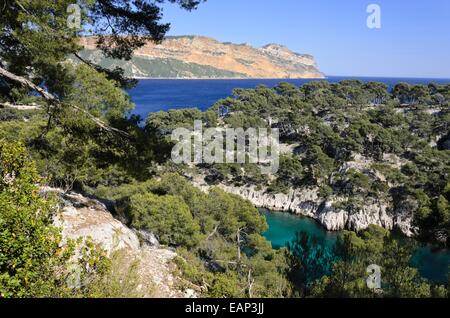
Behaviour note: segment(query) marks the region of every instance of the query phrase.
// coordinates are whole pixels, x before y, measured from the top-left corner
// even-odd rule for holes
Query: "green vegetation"
[[[359,233],[345,231],[340,237],[334,249],[334,255],[336,259],[331,265],[328,260],[327,267],[331,269],[328,274],[306,286],[303,290],[307,295],[315,297],[403,297],[409,298],[432,297],[447,297],[447,290],[445,286],[435,285],[430,284],[419,275],[417,269],[410,267],[411,247],[400,243],[392,238],[388,231],[376,226],[369,226],[369,228]],[[381,269],[381,290],[368,290],[366,283],[367,267],[372,264],[378,264]],[[294,243],[303,246],[302,241]]]
[[[50,198],[43,198],[40,194],[36,183],[41,182],[34,165],[26,155],[24,147],[18,143],[9,144],[0,140],[0,290],[0,297],[51,297],[90,296],[91,288],[96,285],[92,282],[100,281],[109,271],[109,262],[104,253],[89,242],[85,243],[70,241],[63,247],[60,246],[61,240],[59,229],[52,226],[52,219],[55,208],[55,201]],[[78,280],[89,282],[75,288],[71,286],[70,281],[74,274],[70,269],[78,269]],[[78,249],[80,256],[74,257]]]
[[[130,61],[118,61],[114,59],[104,57],[101,51],[95,50],[87,50],[85,49],[78,54],[84,59],[89,60],[96,60],[101,59],[99,64],[102,68],[109,69],[113,69],[119,67],[124,70],[124,76],[128,77],[151,78],[246,78],[245,74],[219,69],[211,66],[192,63],[187,63],[179,60],[167,58],[153,58],[151,59],[140,56],[133,56]],[[78,62],[76,58],[72,58],[73,62]]]
[[[42,197],[39,186],[48,185],[60,187],[64,190],[89,188],[101,185],[114,185],[149,178],[156,163],[165,161],[167,144],[153,133],[138,126],[140,119],[128,113],[134,106],[122,89],[131,87],[136,82],[125,78],[121,69],[108,70],[83,59],[78,53],[82,48],[79,43],[79,36],[87,32],[97,37],[98,48],[109,57],[130,60],[132,51],[143,46],[148,40],[161,41],[170,26],[161,22],[161,3],[135,1],[130,6],[129,1],[91,0],[77,2],[81,9],[81,19],[79,28],[71,28],[69,5],[73,5],[73,1],[59,1],[25,0],[21,1],[4,1],[0,15],[0,268],[0,297],[123,297],[135,295],[136,286],[134,266],[125,269],[115,257],[109,258],[91,242],[62,242],[60,230],[52,225],[58,203],[56,199]],[[191,0],[167,0],[189,10],[194,9],[201,1]],[[74,55],[82,63],[75,65],[66,59]],[[22,110],[20,105],[31,105],[40,109]]]
[[[198,166],[199,172],[206,175],[206,180],[212,184],[223,182],[239,186],[251,184],[271,192],[285,192],[290,188],[317,187],[323,199],[333,195],[341,197],[341,207],[351,212],[359,209],[369,198],[379,200],[390,206],[394,214],[405,214],[412,218],[422,240],[449,246],[450,242],[448,217],[450,152],[448,148],[448,125],[450,116],[448,97],[450,86],[433,84],[427,86],[399,84],[389,93],[385,84],[348,80],[333,84],[323,81],[314,81],[298,87],[284,82],[273,88],[260,86],[255,89],[235,89],[233,97],[220,100],[206,112],[179,110],[174,112],[151,114],[146,122],[148,126],[166,135],[176,126],[192,127],[193,119],[202,119],[209,125],[227,125],[231,127],[266,127],[279,128],[281,142],[294,145],[298,152],[281,155],[278,174],[269,178],[261,174],[255,164],[219,164]]]
[[[138,229],[143,229],[148,230],[156,234],[161,243],[168,245],[180,245],[189,247],[194,246],[198,243],[199,226],[194,220],[188,206],[179,197],[173,196],[158,196],[151,193],[139,194],[133,195],[130,199],[130,209],[132,221],[132,226]]]
[[[385,105],[354,110],[352,106],[344,106],[346,111],[332,108],[334,95],[324,98],[326,106],[307,101],[309,86],[299,88],[283,83],[273,89],[259,87],[255,90],[236,90],[237,98],[220,101],[206,113],[195,109],[154,113],[149,116],[144,128],[138,127],[136,119],[111,119],[135,137],[125,144],[121,137],[103,133],[89,119],[81,117],[47,128],[45,109],[26,111],[3,109],[2,135],[8,146],[18,139],[26,144],[31,155],[37,162],[37,170],[50,184],[80,189],[115,203],[116,209],[131,227],[156,234],[162,244],[176,248],[178,256],[175,261],[186,288],[193,288],[206,297],[447,297],[446,286],[434,285],[425,280],[409,264],[412,249],[390,238],[389,232],[373,226],[360,233],[344,232],[334,249],[323,248],[314,238],[301,235],[285,249],[274,250],[262,235],[268,225],[251,203],[214,187],[205,194],[179,174],[205,172],[210,183],[229,182],[237,185],[254,184],[274,193],[305,186],[319,187],[321,196],[339,195],[344,199],[337,204],[341,209],[355,210],[368,198],[390,198],[395,206],[412,211],[422,239],[445,243],[448,237],[449,219],[448,150],[432,147],[424,138],[433,139],[435,132],[446,120],[446,107],[441,107],[429,125],[418,130],[418,124],[427,113],[416,104],[411,111],[403,112],[389,94],[383,97]],[[263,176],[255,164],[224,164],[191,168],[173,165],[165,160],[171,145],[166,136],[176,127],[191,127],[194,120],[201,119],[211,127],[222,121],[231,125],[269,124],[252,112],[255,106],[266,118],[278,116],[277,126],[282,130],[283,142],[295,144],[297,152],[280,156],[280,169],[276,176]],[[89,273],[95,283],[82,289],[39,287],[37,291],[24,292],[20,295],[107,296],[141,296],[135,292],[136,274],[134,265],[125,274],[103,256],[98,259],[100,269]],[[104,92],[88,89],[79,104],[87,103],[95,97],[95,104],[111,104],[104,116],[124,113],[128,103],[117,96],[113,86]],[[365,286],[366,268],[374,262],[382,267],[383,293],[374,292]],[[227,115],[219,116],[216,110],[224,105],[230,108]],[[89,70],[80,65],[76,76],[86,76]],[[341,167],[349,162],[360,163],[345,169]],[[9,297],[19,295],[18,291],[10,291]],[[273,101],[278,106],[273,109],[269,106]],[[292,109],[296,110],[304,115],[298,117]],[[316,82],[325,87],[332,84]],[[120,283],[126,277],[127,286]]]
[[[444,297],[449,295],[444,286],[435,286],[424,280],[409,265],[410,249],[393,240],[384,229],[373,227],[359,233],[345,232],[333,251],[317,247],[315,240],[301,235],[286,249],[274,250],[261,234],[268,228],[265,220],[251,203],[216,187],[205,193],[194,187],[184,175],[206,174],[206,180],[212,184],[223,182],[240,186],[250,184],[275,192],[304,187],[316,187],[323,199],[333,195],[341,197],[340,207],[353,212],[370,199],[387,201],[395,214],[410,213],[421,240],[448,246],[450,242],[449,115],[450,85],[425,85],[397,84],[391,93],[384,84],[349,81],[333,84],[321,80],[298,87],[283,82],[272,89],[262,86],[252,90],[236,89],[232,97],[219,101],[209,111],[183,110],[150,114],[144,127],[139,126],[141,119],[128,113],[134,106],[122,88],[133,86],[121,69],[109,70],[79,56],[78,38],[87,27],[98,37],[98,48],[109,58],[130,60],[133,50],[143,46],[148,39],[160,42],[169,26],[161,23],[160,2],[137,2],[130,7],[125,0],[80,1],[83,12],[80,31],[67,27],[67,6],[73,1],[6,1],[0,17],[0,196],[0,297],[116,297],[137,296],[136,262],[123,267],[123,254],[106,257],[105,252],[88,240],[62,243],[60,230],[51,224],[56,212],[57,199],[39,193],[41,184],[82,191],[113,202],[115,212],[127,220],[130,227],[154,233],[161,243],[177,250],[176,265],[187,288],[194,286],[204,297],[336,297]],[[298,152],[283,154],[278,175],[263,176],[255,164],[224,164],[190,167],[173,165],[168,159],[172,145],[167,136],[176,127],[191,127],[194,119],[202,119],[208,126],[249,127],[275,127],[280,129],[282,142],[296,146]],[[383,267],[384,293],[372,293],[364,284],[367,265],[375,262]],[[194,9],[200,1],[168,0],[186,9]],[[20,110],[17,105],[32,103],[40,109]],[[74,56],[80,64],[67,62],[67,56]],[[190,65],[187,71],[201,71]]]
[[[201,287],[205,292],[205,296],[214,297],[224,296],[231,297],[245,296],[264,297],[278,297],[287,296],[289,292],[289,285],[283,274],[285,270],[283,251],[275,251],[261,235],[267,227],[264,219],[252,204],[234,195],[228,194],[219,189],[213,189],[208,193],[204,193],[193,186],[184,178],[174,173],[170,173],[143,183],[138,183],[111,188],[99,187],[96,195],[121,203],[120,209],[125,210],[132,226],[137,228],[155,233],[162,243],[177,247],[180,256],[177,262],[184,276],[193,284]]]

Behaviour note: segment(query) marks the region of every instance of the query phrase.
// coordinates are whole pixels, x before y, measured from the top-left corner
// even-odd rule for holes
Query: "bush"
[[[14,110],[10,108],[0,108],[0,121],[8,121],[17,120],[21,119],[21,118],[17,112],[17,111]]]
[[[36,171],[35,164],[27,157],[24,146],[19,143],[6,143],[0,139],[0,298],[17,297],[63,297],[81,295],[89,290],[89,286],[70,286],[69,280],[73,275],[72,269],[78,269],[80,281],[93,281],[107,270],[108,266],[104,253],[91,244],[85,244],[81,246],[70,240],[62,247],[61,242],[61,235],[59,229],[51,225],[55,204],[54,200],[41,197],[37,185],[41,180]],[[80,257],[74,258],[76,248],[80,251]]]
[[[132,220],[132,226],[136,228],[151,231],[157,236],[161,243],[170,245],[179,246],[193,247],[198,244],[200,237],[200,227],[197,221],[194,220],[188,206],[180,197],[169,195],[159,196],[151,193],[145,194],[136,194],[131,197],[129,207]]]

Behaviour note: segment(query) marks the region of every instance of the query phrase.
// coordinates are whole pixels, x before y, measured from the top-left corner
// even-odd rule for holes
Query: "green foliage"
[[[217,116],[215,112],[210,111],[206,112],[202,112],[196,108],[190,108],[186,109],[169,110],[168,112],[159,112],[151,113],[148,117],[146,123],[147,128],[151,129],[155,129],[159,131],[163,135],[171,133],[173,129],[179,128],[194,129],[194,120],[200,120],[207,125],[211,126],[215,126]]]
[[[342,192],[347,192],[347,194],[352,195],[362,194],[366,195],[368,192],[373,191],[373,185],[371,179],[365,174],[358,171],[354,169],[350,169],[340,178],[342,178],[340,187],[342,187]]]
[[[149,40],[160,41],[168,30],[169,25],[161,22],[161,1],[155,3],[136,1],[130,6],[127,1],[96,1],[92,0],[78,1],[77,5],[81,8],[81,19],[79,28],[71,28],[69,5],[73,5],[73,1],[60,1],[56,4],[51,1],[26,0],[20,2],[8,1],[0,13],[0,41],[7,47],[0,51],[1,67],[42,87],[57,98],[59,102],[50,102],[39,96],[28,87],[24,87],[9,78],[2,78],[0,99],[14,103],[36,102],[41,106],[43,115],[27,125],[16,114],[2,112],[7,122],[1,122],[1,136],[9,139],[13,136],[27,144],[32,156],[36,160],[40,173],[49,177],[51,183],[65,188],[114,184],[133,179],[143,180],[151,176],[154,163],[166,160],[168,153],[168,143],[158,137],[155,132],[139,126],[140,118],[127,114],[134,106],[122,88],[132,83],[124,78],[121,69],[108,70],[78,55],[82,47],[78,37],[89,35],[97,36],[97,46],[110,57],[129,59],[135,49],[142,46]],[[112,134],[99,126],[99,120],[111,127],[122,130],[130,135],[128,140]],[[167,0],[189,10],[194,9],[201,1]],[[67,56],[77,57],[78,64],[67,62]]]
[[[345,231],[340,237],[335,247],[335,254],[339,260],[333,264],[331,273],[316,281],[310,291],[313,296],[330,297],[431,297],[434,289],[434,296],[443,295],[441,286],[432,286],[418,274],[417,269],[410,267],[411,249],[405,244],[393,239],[387,230],[372,225],[367,229],[358,234]],[[366,268],[373,263],[381,266],[381,278],[382,282],[381,291],[374,291],[368,288],[366,284],[367,273]]]
[[[0,107],[0,122],[18,121],[28,117],[30,116],[30,112],[17,110],[16,109],[5,107],[7,108],[1,108],[1,105]]]
[[[326,184],[334,167],[334,163],[333,159],[326,155],[319,146],[313,146],[307,153],[304,160],[304,164],[308,167],[307,174],[307,178],[309,181],[320,185],[320,184],[324,183]]]
[[[296,296],[304,297],[309,296],[311,287],[315,281],[321,278],[326,274],[329,273],[332,265],[333,256],[329,248],[328,248],[315,237],[311,236],[304,232],[299,232],[293,240],[288,245],[288,250],[287,257],[289,261],[288,274],[288,279],[292,282]]]
[[[200,231],[199,225],[194,221],[188,206],[184,203],[182,199],[178,197],[169,195],[159,196],[151,193],[146,194],[139,194],[133,195],[130,199],[130,204],[129,208],[133,227],[150,231],[156,234],[162,244],[191,247],[197,245],[199,241]]]
[[[215,275],[211,283],[211,286],[208,290],[208,296],[214,298],[241,298],[245,296],[239,288],[239,277],[235,273],[231,272],[227,272],[225,273],[220,273]]]
[[[157,172],[156,165],[165,163],[168,170],[183,171],[184,167],[174,167],[166,162],[172,144],[164,137],[177,127],[191,128],[194,120],[199,119],[212,127],[218,123],[232,127],[280,127],[281,140],[298,144],[302,151],[298,156],[282,156],[279,174],[268,178],[262,177],[255,165],[215,165],[210,167],[211,175],[218,180],[240,185],[252,183],[278,191],[305,185],[318,186],[323,197],[344,193],[347,197],[343,204],[348,211],[367,196],[390,197],[396,209],[402,206],[410,210],[423,238],[449,245],[449,154],[442,142],[434,148],[428,143],[448,134],[450,86],[431,84],[427,86],[398,83],[390,95],[385,84],[350,80],[339,83],[316,81],[298,87],[282,82],[273,89],[261,85],[254,90],[236,89],[232,97],[219,101],[208,111],[180,110],[149,115],[145,128],[139,126],[140,118],[128,115],[133,105],[122,89],[135,83],[125,79],[122,69],[107,69],[78,54],[80,50],[79,35],[97,35],[97,45],[107,57],[131,60],[132,52],[149,40],[160,41],[170,26],[162,22],[161,1],[132,1],[131,5],[126,0],[78,1],[82,11],[81,28],[75,31],[67,26],[67,6],[74,1],[6,1],[0,13],[0,42],[6,47],[0,51],[1,68],[28,79],[55,95],[61,103],[51,104],[9,79],[1,79],[0,100],[12,102],[38,102],[41,111],[26,113],[1,109],[0,138],[10,141],[19,140],[26,144],[37,167],[32,164],[20,144],[0,142],[0,297],[125,296],[136,295],[136,265],[121,273],[89,240],[82,245],[71,242],[62,248],[59,230],[51,226],[54,201],[38,195],[39,173],[66,190],[75,187],[88,189],[114,201],[133,226],[154,232],[162,243],[178,247],[181,255],[177,261],[184,277],[210,297],[282,297],[294,294],[329,297],[365,297],[378,296],[367,289],[364,279],[366,266],[374,261],[383,267],[383,297],[442,296],[446,294],[443,286],[429,286],[409,264],[410,251],[390,238],[384,230],[374,227],[360,233],[345,232],[336,247],[335,253],[339,259],[330,269],[327,250],[312,247],[316,242],[303,236],[291,245],[291,258],[286,258],[285,251],[275,251],[261,235],[268,225],[251,203],[216,188],[205,194],[177,174],[162,174],[159,179],[149,179]],[[375,182],[371,171],[350,170],[343,174],[340,168],[356,154],[377,162],[371,167],[385,175],[387,182]],[[109,133],[93,122],[93,115],[108,125],[126,132],[131,137],[123,139]],[[399,169],[383,163],[387,153],[396,154],[403,162]],[[189,10],[201,3],[196,0],[168,0]],[[71,267],[78,270],[80,283],[73,287],[67,283],[72,276]],[[212,69],[200,69],[194,65],[182,65],[190,72],[219,72]],[[428,113],[429,106],[442,110],[434,115]],[[78,64],[67,63],[68,55],[78,60]],[[79,258],[73,257],[77,249]],[[164,71],[158,66],[156,72]]]
[[[199,170],[207,176],[205,180],[211,185],[222,183],[240,187],[251,184],[258,189],[274,193],[287,192],[292,188],[313,186],[318,188],[321,197],[342,196],[340,207],[349,212],[359,209],[367,199],[380,200],[388,204],[392,203],[395,213],[408,210],[415,218],[423,240],[436,242],[448,245],[447,223],[439,221],[442,207],[438,208],[437,198],[442,195],[449,178],[449,151],[445,149],[444,141],[448,139],[449,117],[445,106],[448,102],[448,85],[411,85],[399,83],[392,92],[388,92],[386,84],[348,80],[337,83],[314,81],[298,87],[283,82],[273,88],[259,86],[255,89],[235,89],[231,97],[219,101],[207,112],[219,115],[218,126],[241,127],[270,127],[279,129],[281,142],[298,145],[293,153],[280,156],[280,170],[273,176],[263,176],[256,166],[229,163],[198,166]],[[179,125],[191,124],[193,117],[201,118],[207,114],[195,111],[186,114],[180,111],[175,114],[161,113],[148,117],[155,128],[159,125],[167,132]],[[417,204],[415,196],[419,191],[431,199],[430,204]],[[348,164],[355,169],[344,168],[349,161],[356,161]],[[431,145],[438,140],[436,148]]]
[[[200,287],[200,286],[207,287],[203,284],[212,280],[214,273],[208,271],[201,260],[197,256],[196,254],[184,248],[177,248],[177,255],[174,259],[174,262],[179,270],[180,271],[179,276],[183,277],[189,285],[185,287],[192,287],[192,285]]]
[[[173,173],[162,174],[160,181],[151,180],[144,183],[140,183],[122,186],[118,188],[109,189],[101,187],[97,193],[97,195],[128,204],[131,200],[131,217],[139,219],[143,215],[155,213],[149,205],[144,202],[149,200],[160,207],[160,210],[164,210],[165,199],[168,199],[173,210],[185,215],[186,209],[199,224],[203,234],[208,234],[213,231],[216,225],[220,225],[218,231],[225,237],[234,241],[237,229],[245,227],[247,233],[261,233],[267,228],[264,220],[260,215],[258,211],[249,201],[243,200],[238,196],[225,193],[224,191],[217,188],[212,189],[207,195],[190,184],[185,178]]]
[[[28,159],[22,144],[7,144],[2,141],[0,145],[0,214],[0,291],[2,297],[12,297],[41,296],[54,293],[58,282],[53,276],[55,267],[67,260],[67,255],[61,257],[58,244],[61,236],[56,228],[51,227],[51,203],[39,197],[38,190],[34,184],[39,181],[35,168]]]
[[[301,162],[300,158],[297,156],[290,156],[284,155],[280,157],[280,167],[278,171],[278,180],[286,185],[300,186],[302,184],[304,176],[304,169]]]
[[[78,1],[77,4],[80,8],[80,25],[74,28],[68,22],[73,12],[67,8],[74,3],[69,0],[55,2],[47,0],[28,0],[19,2],[8,1],[0,13],[0,42],[5,44],[7,48],[0,51],[0,58],[10,71],[18,75],[26,75],[33,74],[33,80],[37,84],[45,83],[52,93],[60,84],[58,80],[65,73],[58,67],[70,54],[75,55],[81,50],[79,35],[85,35],[97,36],[97,47],[102,50],[105,55],[112,58],[130,60],[134,50],[142,46],[149,40],[160,42],[169,28],[169,24],[161,22],[162,16],[161,3],[165,1],[151,2],[133,0],[131,5],[127,0],[104,0],[100,1],[88,0]],[[81,60],[97,72],[103,72],[110,78],[126,86],[131,83],[123,78],[123,70],[119,69],[111,70],[103,68],[90,61]],[[189,10],[195,9],[201,0],[167,0],[178,4],[183,8]],[[20,91],[20,95],[28,93],[12,82],[8,87],[7,93],[9,98],[14,98],[14,91]]]
[[[19,143],[7,143],[0,140],[0,297],[61,297],[73,295],[83,295],[91,285],[88,283],[81,287],[73,288],[69,283],[72,274],[70,268],[79,268],[79,278],[82,282],[97,279],[108,270],[108,263],[103,252],[98,250],[88,242],[82,245],[70,240],[62,247],[60,230],[52,225],[52,219],[56,202],[50,198],[43,198],[39,193],[39,189],[36,184],[42,181],[38,175],[34,164],[27,155],[23,146]],[[80,257],[74,258],[76,249],[80,252]]]
[[[251,203],[235,195],[228,194],[217,188],[213,188],[208,193],[204,193],[193,186],[183,177],[173,173],[162,174],[159,180],[153,179],[143,183],[136,183],[115,188],[99,187],[97,194],[112,200],[129,214],[132,226],[154,232],[162,243],[178,247],[180,258],[176,261],[185,279],[196,286],[202,286],[204,295],[211,297],[235,297],[246,295],[265,297],[280,297],[289,293],[289,284],[285,278],[286,264],[283,252],[273,250],[270,244],[260,235],[268,228],[265,220]]]

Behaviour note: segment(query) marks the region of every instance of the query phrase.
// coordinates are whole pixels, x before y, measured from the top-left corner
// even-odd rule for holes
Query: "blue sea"
[[[205,110],[212,106],[216,101],[231,95],[234,88],[254,88],[261,84],[270,87],[274,87],[280,82],[287,82],[299,86],[311,81],[317,81],[317,79],[244,79],[210,80],[185,80],[150,79],[146,80],[140,80],[138,86],[128,92],[136,105],[136,107],[133,113],[140,115],[145,119],[149,112],[165,111],[173,109],[196,107],[202,110]],[[325,79],[330,82],[337,82],[347,79],[358,79],[365,82],[372,81],[382,82],[386,84],[391,88],[397,83],[402,82],[413,84],[427,84],[431,82],[439,83],[443,84],[450,83],[450,79],[403,78],[360,77],[349,77],[331,76]]]

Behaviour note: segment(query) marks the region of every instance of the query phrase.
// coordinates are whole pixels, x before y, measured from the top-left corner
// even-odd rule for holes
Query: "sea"
[[[150,112],[165,111],[172,109],[189,108],[198,108],[205,111],[219,100],[231,96],[234,89],[239,88],[250,89],[255,88],[259,85],[264,85],[268,87],[273,87],[282,82],[287,82],[299,86],[312,81],[316,81],[320,79],[218,79],[210,80],[178,79],[148,79],[144,80],[140,80],[136,87],[128,91],[133,101],[136,105],[133,114],[140,115],[144,120]],[[324,79],[333,83],[348,79],[355,79],[367,82],[372,81],[383,82],[391,89],[396,83],[403,82],[414,84],[427,84],[431,82],[441,84],[450,84],[450,79],[405,78],[367,77],[331,76]]]

